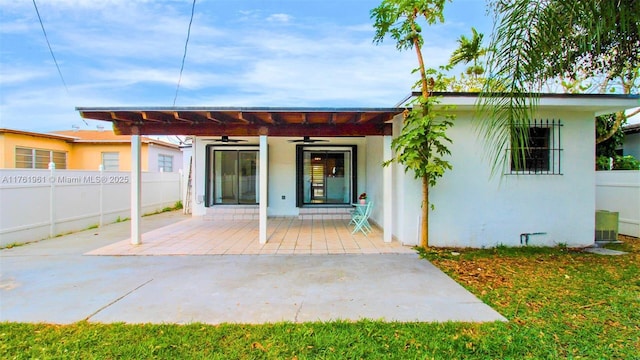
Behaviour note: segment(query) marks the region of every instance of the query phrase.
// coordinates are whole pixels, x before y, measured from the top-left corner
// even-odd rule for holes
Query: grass
[[[63,326],[46,324],[0,323],[0,359],[61,358],[105,359],[134,358],[289,359],[369,359],[388,358],[407,359],[424,358],[447,359],[477,358],[482,359],[639,359],[640,349],[640,239],[627,238],[623,244],[614,247],[631,253],[623,256],[599,256],[563,247],[553,248],[500,248],[480,250],[446,249],[420,251],[422,255],[510,320],[505,323],[407,323],[372,321],[250,325],[221,324],[216,326],[199,324],[179,325],[140,325],[79,323]]]
[[[182,201],[178,200],[172,207],[165,207],[160,210],[158,210],[154,212],[144,214],[141,216],[147,216],[159,214],[161,213],[173,211],[182,209],[183,208]]]
[[[0,247],[0,250],[5,249],[9,249],[26,245],[26,243],[13,242],[8,244],[7,244],[4,246]]]

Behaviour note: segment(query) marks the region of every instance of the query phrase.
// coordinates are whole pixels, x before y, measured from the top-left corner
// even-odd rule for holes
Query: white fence
[[[0,169],[0,247],[10,244],[28,242],[114,222],[130,217],[130,200],[131,188],[129,172],[57,170]],[[174,205],[181,197],[181,177],[179,173],[142,173],[142,214],[151,213]]]
[[[616,170],[612,171],[596,171],[596,206],[597,210],[605,210],[619,212],[619,233],[636,237],[640,237],[640,171],[628,170]]]

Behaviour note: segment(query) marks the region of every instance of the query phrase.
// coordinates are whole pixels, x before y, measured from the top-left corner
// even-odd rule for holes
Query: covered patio
[[[392,120],[405,109],[399,108],[270,108],[184,107],[179,108],[137,107],[94,108],[78,107],[81,117],[112,122],[115,133],[132,135],[131,204],[131,245],[140,245],[136,252],[143,252],[153,248],[165,248],[167,253],[268,253],[380,253],[392,246],[392,167],[381,167],[383,160],[391,158]],[[167,234],[140,234],[141,167],[140,135],[193,135],[195,177],[190,203],[199,204],[193,215],[199,216],[216,207],[207,197],[210,187],[202,182],[209,174],[204,142],[210,141],[210,137],[219,136],[225,144],[232,135],[251,139],[257,155],[253,161],[255,174],[257,217],[254,222],[220,223],[201,223],[196,220]],[[376,146],[380,149],[376,159],[366,165],[376,167],[374,175],[355,169],[350,176],[352,189],[345,193],[343,206],[356,202],[359,191],[356,180],[358,171],[376,184],[377,190],[375,220],[380,227],[366,238],[363,234],[351,236],[347,220],[336,223],[331,221],[308,224],[304,221],[288,220],[273,207],[276,200],[286,200],[283,193],[270,193],[274,183],[283,180],[274,178],[288,171],[287,181],[294,181],[295,174],[293,164],[287,161],[294,160],[295,146],[286,149],[273,145],[301,141],[281,138],[303,137],[305,142],[311,137],[336,139],[373,137],[379,139]],[[202,234],[215,234],[222,239],[236,237],[234,242],[213,245],[203,238],[188,250],[174,248],[176,242],[160,246],[164,238],[176,237],[201,238],[191,233],[202,227]],[[283,156],[287,158],[275,167],[286,163],[286,170],[270,170],[270,163]],[[288,205],[290,209],[313,207],[317,204],[301,204],[298,195],[297,204]],[[374,246],[371,238],[389,246]],[[179,241],[180,247],[185,247],[188,243]],[[293,234],[297,234],[296,241],[292,243]],[[289,217],[291,210],[284,209]],[[144,245],[148,241],[156,244]]]
[[[130,239],[117,242],[86,253],[88,255],[110,255],[114,256],[139,255],[316,255],[343,254],[405,254],[416,253],[411,247],[395,242],[388,243],[383,241],[382,232],[378,227],[373,226],[373,232],[365,236],[362,232],[352,233],[353,226],[349,225],[347,219],[302,219],[290,217],[269,218],[267,230],[268,240],[266,244],[258,243],[259,223],[254,220],[210,220],[200,217],[195,217],[142,234],[142,244],[132,245]]]

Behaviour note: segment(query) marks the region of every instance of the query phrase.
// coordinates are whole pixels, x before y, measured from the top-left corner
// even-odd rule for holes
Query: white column
[[[384,242],[389,243],[392,241],[392,236],[393,214],[392,207],[393,203],[392,164],[383,168],[383,238]],[[392,140],[392,136],[386,135],[383,138],[383,161],[389,160],[393,157],[391,144]]]
[[[131,140],[131,222],[131,245],[137,245],[141,244],[140,220],[141,220],[141,139],[137,129],[134,128],[135,135],[132,135]]]
[[[267,141],[268,137],[265,135],[260,135],[260,147],[259,152],[260,156],[259,161],[260,170],[259,181],[260,190],[259,205],[259,240],[260,244],[265,244],[267,241],[267,210],[268,188],[267,184],[268,182],[268,150]]]

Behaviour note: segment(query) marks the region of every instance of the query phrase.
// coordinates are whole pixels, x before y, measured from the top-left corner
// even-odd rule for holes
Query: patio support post
[[[131,218],[131,245],[137,245],[141,244],[140,222],[141,210],[141,140],[137,128],[134,129],[135,134],[131,136]]]
[[[259,178],[259,188],[260,192],[259,203],[259,243],[264,245],[267,241],[267,209],[268,189],[267,185],[268,175],[268,150],[267,141],[268,137],[265,135],[260,135],[259,162],[260,173]]]
[[[392,220],[393,213],[392,208],[393,202],[392,165],[383,167],[383,241],[389,244],[392,240],[392,230],[393,218]],[[393,157],[391,144],[392,140],[392,136],[386,135],[383,138],[383,160],[386,161]]]

